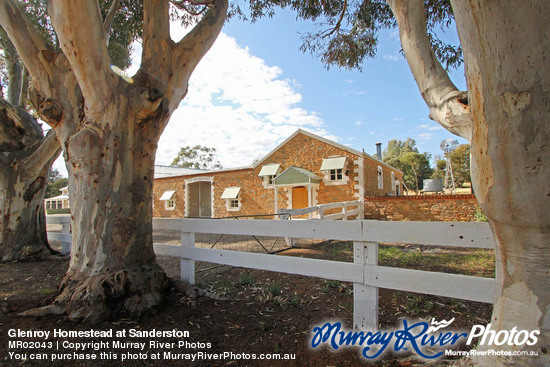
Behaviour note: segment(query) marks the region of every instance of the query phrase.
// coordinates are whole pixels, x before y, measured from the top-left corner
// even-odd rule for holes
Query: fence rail
[[[183,219],[156,218],[153,223],[155,230],[181,230],[181,245],[154,244],[155,252],[159,255],[179,257],[181,261],[181,279],[195,284],[195,261],[202,261],[226,265],[351,282],[354,284],[354,327],[360,329],[378,329],[378,287],[489,303],[493,302],[494,279],[473,276],[378,266],[378,243],[397,243],[493,249],[494,241],[489,226],[485,223],[431,222],[389,222],[368,220],[350,221],[327,221],[245,220]],[[234,251],[199,248],[195,247],[195,233],[249,235],[354,241],[354,262],[345,262]]]
[[[364,216],[364,206],[362,201],[348,201],[346,202],[338,202],[318,205],[300,209],[281,209],[279,214],[287,214],[294,216],[317,214],[317,217],[311,219],[330,220],[348,220],[350,217],[355,216],[361,220]],[[341,209],[341,212],[329,214],[325,214],[326,211],[331,209]],[[355,207],[355,209],[349,209]]]

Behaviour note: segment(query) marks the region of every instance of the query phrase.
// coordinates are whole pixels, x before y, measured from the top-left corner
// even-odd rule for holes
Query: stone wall
[[[474,195],[428,195],[424,196],[376,197],[373,196],[365,197],[365,218],[369,219],[397,221],[475,221],[476,212],[480,210],[476,199]]]

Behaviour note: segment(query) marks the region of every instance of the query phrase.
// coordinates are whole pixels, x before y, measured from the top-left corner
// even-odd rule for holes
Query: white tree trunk
[[[514,351],[534,351],[540,353],[538,357],[515,356],[511,357],[480,356],[475,360],[480,366],[527,365],[546,366],[550,365],[550,217],[550,166],[547,161],[550,156],[550,71],[548,64],[550,45],[550,3],[546,1],[451,1],[464,56],[468,89],[468,100],[454,103],[455,107],[462,103],[464,107],[463,111],[453,108],[453,104],[441,103],[452,89],[428,44],[423,0],[389,0],[399,25],[403,50],[424,98],[430,109],[430,116],[447,129],[471,141],[471,176],[477,199],[490,221],[497,244],[496,257],[496,292],[491,326],[493,330],[540,330],[540,336],[536,345],[485,345],[484,348]],[[459,130],[453,120],[463,121],[464,114],[469,114],[470,124],[461,122]]]
[[[98,321],[122,314],[139,315],[161,303],[168,283],[164,270],[156,264],[152,241],[152,190],[155,152],[159,138],[171,115],[186,94],[190,75],[200,60],[213,44],[223,25],[227,10],[227,0],[215,0],[197,25],[178,44],[171,41],[169,31],[169,2],[165,0],[144,0],[143,45],[142,64],[132,83],[128,83],[111,71],[109,57],[105,46],[107,37],[97,1],[51,0],[47,8],[64,54],[49,51],[34,28],[13,0],[0,0],[0,22],[15,45],[35,83],[36,88],[30,97],[44,120],[53,127],[62,144],[69,174],[69,192],[71,200],[73,239],[71,264],[53,306],[29,314],[66,311],[71,319],[87,321]]]
[[[37,176],[28,177],[23,170],[5,166],[0,177],[0,261],[11,261],[28,259],[32,257],[40,257],[51,252],[47,240],[44,210],[43,205],[47,174],[50,167],[46,167]]]
[[[88,120],[88,126],[71,137],[65,152],[70,179],[69,186],[72,214],[73,242],[69,269],[64,278],[56,303],[63,306],[71,319],[96,320],[123,313],[135,315],[160,304],[169,282],[164,272],[156,263],[152,242],[152,192],[154,159],[157,142],[151,139],[151,131],[144,126],[140,126],[141,121],[133,114],[117,106],[127,105],[127,100],[122,97],[102,115],[102,120],[115,121],[108,129],[100,129]],[[158,119],[151,119],[150,124],[162,124]]]
[[[540,330],[539,342],[534,347],[522,346],[508,348],[516,350],[532,349],[541,353],[539,358],[494,359],[494,365],[513,364],[520,366],[531,365],[546,366],[550,365],[550,250],[550,126],[550,3],[546,1],[503,1],[481,2],[452,1],[460,39],[464,52],[469,95],[469,104],[473,122],[472,157],[472,180],[478,201],[491,222],[497,243],[497,289],[491,325],[501,330],[510,330],[514,327],[527,330]]]
[[[35,119],[22,109],[11,104],[0,98],[0,257],[0,261],[24,260],[33,257],[39,257],[52,252],[47,241],[45,217],[43,205],[47,178],[52,164],[59,154],[60,148],[53,134],[45,139]]]

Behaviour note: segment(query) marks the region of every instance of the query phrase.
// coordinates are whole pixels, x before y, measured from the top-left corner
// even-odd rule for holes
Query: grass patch
[[[249,274],[251,273],[247,274],[246,274],[239,276],[238,281],[239,286],[244,287],[249,287],[255,284],[255,278],[254,274]]]
[[[282,292],[282,286],[276,283],[274,284],[270,285],[268,289],[269,293],[275,297],[280,295]]]
[[[413,247],[385,245],[381,245],[379,249],[379,264],[383,266],[391,266],[403,268],[418,269],[429,271],[436,271],[478,276],[493,277],[495,272],[494,251],[483,249],[460,249],[455,251],[446,249],[439,252],[429,252]]]

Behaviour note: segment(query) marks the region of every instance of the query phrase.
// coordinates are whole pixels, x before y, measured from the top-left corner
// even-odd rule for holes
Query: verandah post
[[[378,287],[368,286],[364,284],[365,278],[363,270],[363,283],[354,283],[353,327],[357,330],[378,330]],[[368,242],[354,242],[354,263],[364,265],[377,265],[378,261],[378,243]]]
[[[180,273],[181,280],[190,284],[191,285],[195,285],[195,261],[183,258],[181,258]],[[195,233],[189,232],[185,232],[181,231],[181,246],[190,247],[195,247]]]

